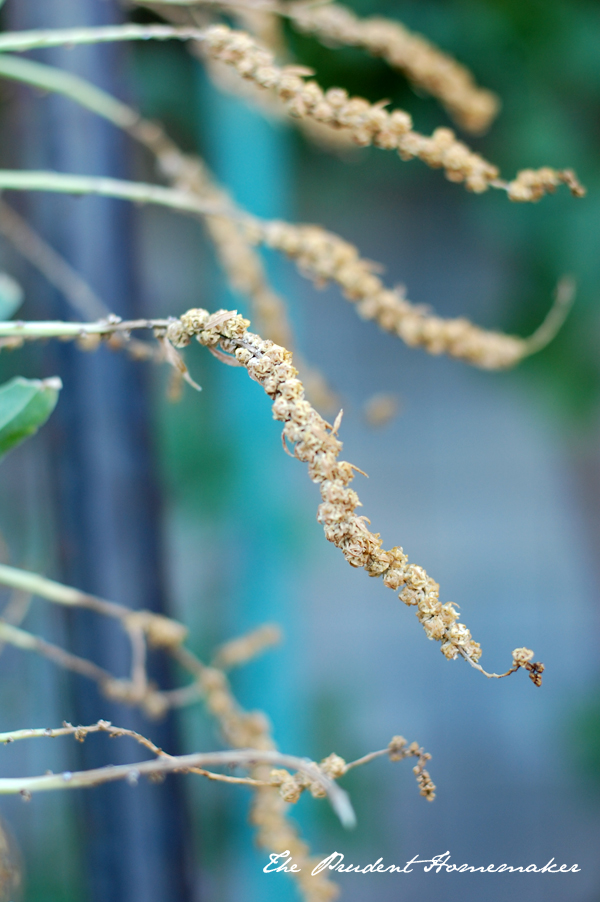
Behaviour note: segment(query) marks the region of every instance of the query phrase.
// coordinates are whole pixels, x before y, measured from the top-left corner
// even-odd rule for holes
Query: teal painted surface
[[[230,635],[236,635],[265,621],[276,622],[284,629],[284,645],[234,675],[234,685],[244,706],[264,708],[273,721],[276,741],[282,749],[305,753],[307,749],[301,711],[305,709],[300,673],[302,599],[294,593],[295,577],[303,563],[297,548],[295,519],[299,501],[289,477],[291,460],[281,453],[280,426],[272,420],[268,400],[260,388],[240,371],[221,366],[216,389],[228,409],[228,435],[234,461],[235,504],[225,516],[224,530],[237,563],[227,617]],[[198,125],[207,160],[217,178],[246,210],[265,218],[292,218],[294,159],[289,132],[283,127],[269,122],[246,105],[215,90],[198,69],[200,117]],[[298,898],[291,879],[283,875],[266,875],[261,871],[269,856],[255,848],[251,829],[244,823],[239,823],[235,830],[248,835],[236,839],[236,873],[232,888],[234,895],[243,889],[244,899],[265,902],[286,902]],[[269,275],[277,288],[285,293],[285,265],[272,259],[267,264]],[[224,290],[222,297],[215,297],[213,307],[232,306],[245,311],[244,300]]]

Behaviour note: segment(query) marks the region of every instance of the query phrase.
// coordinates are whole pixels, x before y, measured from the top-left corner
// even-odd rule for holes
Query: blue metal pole
[[[160,524],[160,503],[149,434],[149,395],[140,365],[104,349],[93,355],[80,353],[74,346],[55,344],[47,350],[52,355],[52,372],[61,375],[65,386],[56,413],[48,427],[54,438],[52,466],[55,478],[56,508],[62,578],[73,585],[132,607],[165,611]],[[80,840],[87,865],[87,898],[96,902],[190,902],[189,834],[181,781],[176,778],[159,785],[103,787],[80,795]],[[28,219],[51,241],[116,313],[126,318],[142,313],[135,288],[133,216],[126,205],[102,199],[39,197],[28,200]],[[126,140],[109,125],[60,97],[37,98],[21,89],[15,140],[16,165],[130,178]],[[121,20],[120,4],[108,0],[46,0],[45,4],[24,0],[6,9],[12,29],[106,24]],[[65,718],[84,724],[104,718],[145,733],[170,752],[177,753],[177,736],[173,720],[151,725],[141,716],[101,698],[95,686],[76,676],[70,683],[71,697],[63,699]],[[87,612],[77,612],[68,622],[73,651],[124,677],[130,665],[128,644],[110,622]],[[51,50],[39,57],[83,76],[112,93],[121,95],[127,49],[119,46]],[[91,767],[128,760],[140,753],[122,744],[98,742],[79,745],[80,767]],[[28,301],[40,316],[72,319],[73,313],[53,291],[43,288]],[[155,663],[153,675],[163,686],[170,677],[165,667]]]

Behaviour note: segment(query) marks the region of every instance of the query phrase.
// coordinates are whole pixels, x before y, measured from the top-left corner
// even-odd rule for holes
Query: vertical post
[[[60,539],[59,552],[63,579],[73,585],[135,608],[165,609],[160,528],[160,505],[151,450],[147,387],[140,365],[102,348],[95,354],[82,354],[72,345],[55,344],[47,349],[53,356],[52,371],[61,375],[65,387],[52,422],[57,522]],[[85,848],[89,899],[99,902],[189,902],[191,895],[188,859],[189,843],[181,778],[174,777],[159,785],[112,785],[81,794],[81,841]],[[45,196],[27,199],[29,221],[59,250],[115,312],[126,319],[140,314],[134,270],[135,241],[132,210],[123,203],[97,198],[76,199]],[[60,97],[36,98],[21,88],[14,152],[17,166],[129,178],[126,140],[106,123]],[[111,0],[21,0],[6,9],[11,29],[110,24],[121,20],[120,4]],[[104,718],[145,733],[170,752],[178,753],[174,720],[151,725],[140,715],[100,697],[95,686],[76,676],[70,681],[71,699],[65,699],[65,716],[82,724]],[[118,675],[126,677],[130,665],[128,645],[113,624],[88,612],[77,612],[68,620],[72,649]],[[75,72],[116,95],[121,94],[127,48],[118,45],[54,49],[37,55],[41,59]],[[133,759],[140,751],[119,743],[88,742],[78,748],[82,768]],[[30,300],[37,314],[49,318],[73,318],[73,313],[55,292],[45,290]],[[169,676],[164,665],[152,674],[164,686]]]

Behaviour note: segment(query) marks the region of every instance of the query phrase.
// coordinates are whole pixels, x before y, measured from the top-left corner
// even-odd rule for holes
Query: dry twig
[[[114,727],[106,721],[101,721],[89,727],[77,727],[67,724],[57,730],[23,730],[0,734],[0,743],[8,743],[27,738],[50,737],[72,734],[80,741],[84,741],[87,734],[95,732],[106,732],[113,736],[130,736],[156,755],[157,759],[125,765],[118,765],[81,771],[30,777],[0,778],[0,795],[19,794],[29,796],[34,792],[51,791],[67,789],[86,788],[124,779],[135,785],[142,776],[158,776],[172,772],[199,772],[207,766],[251,766],[261,762],[294,767],[319,784],[344,826],[351,827],[355,825],[355,816],[347,795],[316,765],[308,760],[270,750],[252,749],[201,753],[179,756],[168,755],[144,737],[132,731]],[[219,775],[210,774],[214,778]]]

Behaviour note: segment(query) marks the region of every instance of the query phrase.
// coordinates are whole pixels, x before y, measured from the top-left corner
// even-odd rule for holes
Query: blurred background
[[[355,481],[366,514],[388,548],[398,543],[437,580],[483,648],[486,670],[504,671],[513,648],[526,644],[547,667],[541,691],[521,674],[502,682],[488,681],[461,661],[447,662],[413,617],[381,583],[349,568],[315,520],[319,498],[302,465],[281,452],[279,427],[259,386],[194,346],[184,356],[203,393],[186,388],[179,404],[166,400],[168,372],[101,348],[94,356],[60,343],[0,355],[1,377],[60,375],[66,385],[48,426],[8,457],[0,468],[2,559],[134,607],[149,607],[182,619],[190,629],[190,646],[205,660],[219,643],[267,621],[282,624],[284,643],[231,676],[241,704],[268,712],[281,749],[319,760],[334,750],[348,760],[385,745],[398,732],[426,748],[438,794],[432,805],[419,796],[409,764],[381,760],[344,778],[359,817],[356,831],[344,832],[324,802],[303,797],[294,811],[315,854],[341,851],[353,863],[396,863],[450,852],[458,865],[578,863],[581,873],[564,875],[348,875],[338,878],[346,900],[464,900],[500,900],[522,890],[534,901],[596,902],[600,897],[600,676],[597,650],[600,516],[599,224],[600,8],[591,0],[352,1],[355,12],[395,17],[452,53],[502,98],[502,110],[488,135],[467,142],[510,176],[522,167],[574,167],[589,192],[580,202],[563,190],[537,204],[513,205],[501,191],[474,197],[421,164],[373,149],[330,151],[214,86],[199,62],[177,42],[43,51],[30,56],[80,73],[161,123],[185,151],[199,153],[242,205],[260,216],[318,223],[357,245],[363,256],[383,263],[387,285],[406,284],[410,300],[490,328],[528,335],[545,316],[556,281],[569,272],[579,285],[574,310],[553,344],[511,373],[489,373],[411,349],[357,316],[335,287],[317,291],[280,257],[263,255],[274,285],[287,300],[299,352],[323,372],[343,408],[343,456],[370,474]],[[1,802],[0,811],[21,849],[26,901],[291,902],[299,896],[289,877],[262,874],[268,855],[256,849],[246,820],[250,792],[189,777],[172,777],[160,787],[111,787]],[[6,199],[79,271],[111,310],[124,317],[178,315],[191,307],[247,309],[244,298],[230,294],[200,223],[168,211],[104,200],[11,194]],[[157,180],[152,160],[109,125],[62,99],[4,81],[0,85],[1,165]],[[157,725],[101,698],[93,688],[32,656],[6,647],[0,658],[0,730],[105,719],[141,730],[171,753],[220,748],[216,726],[199,705]],[[449,121],[434,99],[417,95],[402,76],[358,50],[329,48],[284,26],[293,58],[315,69],[319,83],[407,109],[423,133]],[[2,11],[4,29],[158,21],[158,16],[101,0],[7,1]],[[36,598],[30,605],[26,628],[124,673],[128,654],[98,617],[67,617]],[[119,762],[139,753],[95,738],[78,748],[68,739],[1,749],[5,776]],[[60,294],[1,240],[0,265],[25,287],[24,319],[75,318]],[[164,687],[182,678],[156,659],[153,674]],[[394,416],[373,424],[381,394]]]

